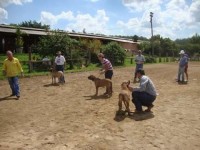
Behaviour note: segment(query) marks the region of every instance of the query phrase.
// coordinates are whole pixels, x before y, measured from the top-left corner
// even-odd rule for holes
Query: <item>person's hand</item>
[[[24,73],[22,71],[21,73],[21,77],[24,77]]]
[[[6,71],[4,69],[2,72],[5,77],[6,75]]]
[[[105,72],[103,69],[101,72],[100,70],[100,74],[104,74]]]

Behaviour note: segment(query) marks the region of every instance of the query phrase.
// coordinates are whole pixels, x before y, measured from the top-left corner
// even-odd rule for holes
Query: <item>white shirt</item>
[[[140,84],[139,87],[133,88],[133,91],[147,92],[148,93],[151,95],[156,96],[159,94],[157,93],[154,85],[150,78],[147,76],[143,75],[140,80]]]
[[[143,64],[144,61],[145,63],[145,59],[143,55],[137,55],[135,58],[135,62],[138,64]]]
[[[65,61],[66,61],[64,56],[60,55],[61,56],[57,56],[55,59],[56,66],[57,65],[64,65]]]

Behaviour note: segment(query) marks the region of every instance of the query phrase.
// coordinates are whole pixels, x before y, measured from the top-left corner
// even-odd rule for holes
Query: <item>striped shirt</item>
[[[108,59],[104,58],[103,57],[103,61],[101,62],[103,66],[103,70],[104,68],[106,72],[108,70],[113,70],[112,64],[111,63]]]

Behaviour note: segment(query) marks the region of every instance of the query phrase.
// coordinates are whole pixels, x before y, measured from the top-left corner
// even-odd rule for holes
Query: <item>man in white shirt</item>
[[[138,51],[138,56],[137,54],[135,58],[136,66],[135,71],[134,82],[136,82],[136,71],[139,69],[143,69],[143,65],[145,61],[145,58],[142,54],[141,50]]]
[[[132,101],[134,104],[136,108],[136,112],[141,112],[143,111],[142,106],[146,106],[148,108],[144,111],[150,112],[154,105],[153,104],[154,100],[155,101],[158,94],[157,93],[154,85],[152,81],[149,77],[145,75],[145,73],[143,69],[138,69],[136,72],[136,76],[138,77],[140,81],[140,85],[137,87],[129,87],[129,88],[132,92]]]
[[[55,59],[55,67],[57,71],[62,71],[64,74],[65,63],[66,61],[64,56],[62,54],[61,56],[61,51],[59,51],[58,50],[57,55]],[[64,75],[62,79],[61,78],[59,82],[65,83],[65,80]]]

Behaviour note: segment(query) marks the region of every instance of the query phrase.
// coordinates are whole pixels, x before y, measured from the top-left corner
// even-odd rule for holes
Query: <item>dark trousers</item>
[[[133,102],[135,106],[137,111],[142,111],[142,106],[148,106],[146,107],[152,106],[152,104],[156,98],[156,96],[151,95],[145,92],[133,91],[132,94],[132,99],[133,97],[132,102]]]
[[[139,69],[143,69],[143,64],[136,64],[135,72],[134,75],[134,79],[136,79],[136,71]]]
[[[56,71],[62,71],[64,74],[64,65],[56,65]],[[65,83],[65,79],[63,74],[63,76],[60,80],[59,78],[59,82]]]
[[[107,70],[105,73],[105,78],[110,79],[112,79],[113,74],[113,70]]]

